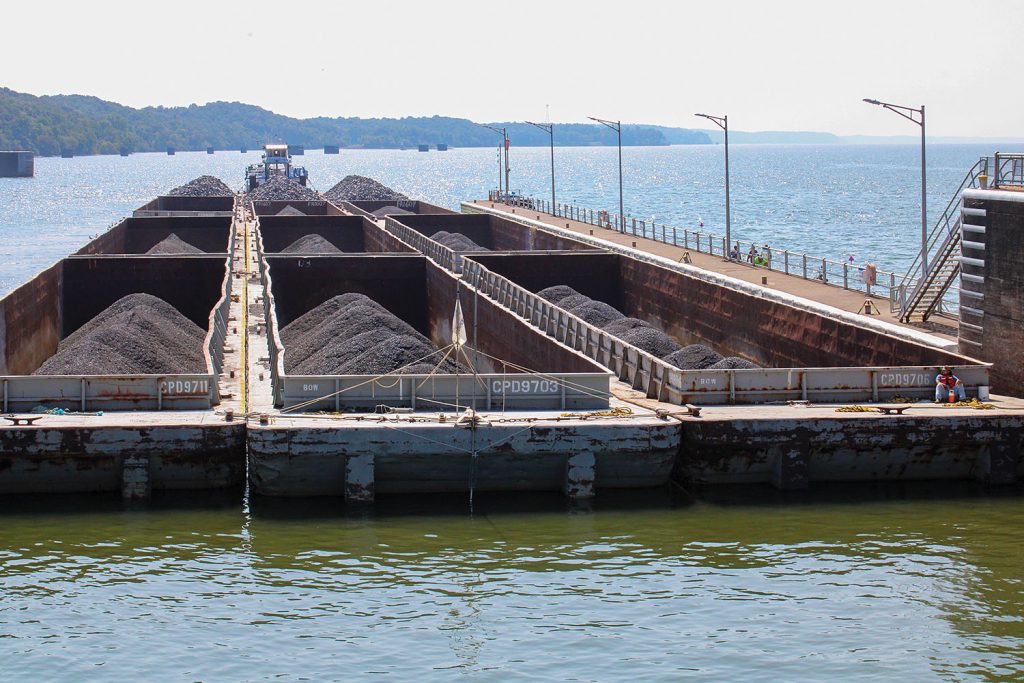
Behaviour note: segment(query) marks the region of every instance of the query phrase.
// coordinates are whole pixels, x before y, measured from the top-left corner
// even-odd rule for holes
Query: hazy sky
[[[634,122],[703,128],[692,112],[729,113],[731,126],[739,130],[823,130],[843,134],[916,134],[916,128],[896,115],[860,102],[864,96],[927,108],[929,135],[1024,136],[1023,52],[1018,41],[1024,26],[1024,1],[830,1],[570,2],[524,0],[502,2],[365,0],[361,2],[274,1],[220,2],[95,2],[6,2],[3,60],[0,64],[0,85],[35,94],[81,93],[136,106],[189,104],[220,100],[251,102],[286,115],[387,117],[442,114],[478,120],[543,120],[547,104],[553,121],[582,121],[589,115]]]

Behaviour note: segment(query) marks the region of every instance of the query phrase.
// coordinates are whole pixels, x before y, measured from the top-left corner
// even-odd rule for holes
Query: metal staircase
[[[902,322],[923,322],[941,308],[941,302],[960,274],[961,240],[961,222],[960,201],[962,192],[968,188],[981,187],[980,176],[987,176],[990,160],[983,156],[969,171],[936,223],[927,240],[928,268],[922,275],[922,254],[918,253],[899,288],[893,311],[898,313]]]

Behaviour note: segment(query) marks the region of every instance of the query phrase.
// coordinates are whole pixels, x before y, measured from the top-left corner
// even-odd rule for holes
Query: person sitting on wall
[[[756,259],[758,255],[758,252],[755,246],[752,243],[747,255],[747,263],[754,264]]]
[[[966,401],[965,393],[962,381],[953,373],[953,368],[948,366],[944,366],[936,377],[936,382],[935,403],[947,403],[950,392],[954,392],[957,401]]]
[[[730,251],[729,256],[729,260],[734,261],[740,261],[740,255],[739,244],[737,243],[735,247]]]

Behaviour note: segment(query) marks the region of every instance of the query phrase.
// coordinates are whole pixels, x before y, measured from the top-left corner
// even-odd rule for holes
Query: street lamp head
[[[880,105],[883,103],[875,99],[865,98],[864,97],[863,102],[875,105]]]

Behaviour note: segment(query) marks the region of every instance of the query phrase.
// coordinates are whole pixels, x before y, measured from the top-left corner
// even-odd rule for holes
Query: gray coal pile
[[[746,359],[734,356],[724,358],[720,361],[709,367],[709,369],[756,369],[760,367],[756,364]]]
[[[407,196],[394,190],[371,178],[357,175],[348,175],[325,193],[326,198],[332,202],[351,201],[391,201],[408,200]]]
[[[579,297],[579,292],[572,288],[566,285],[556,285],[540,290],[537,294],[542,298],[552,303],[557,305],[566,297],[575,295]]]
[[[311,234],[297,239],[288,246],[281,250],[281,253],[319,254],[342,253],[344,252],[325,238],[316,234]]]
[[[594,300],[566,285],[555,285],[537,291],[538,296],[564,309],[588,323],[605,331],[634,346],[683,370],[708,369],[739,369],[758,368],[759,366],[745,359],[734,357],[723,358],[721,354],[704,345],[696,344],[683,347],[669,336],[649,323],[640,319],[626,316],[607,303]]]
[[[426,337],[372,299],[362,294],[348,293],[332,298],[283,327],[279,335],[285,346],[285,363],[287,372],[299,375],[382,375],[397,372],[404,374],[428,374],[441,359],[441,354],[430,355],[437,350]],[[451,373],[455,371],[454,361],[447,360],[436,371],[440,373]]]
[[[206,371],[202,348],[207,332],[162,299],[148,294],[136,293],[121,298],[59,343],[56,353],[35,370],[34,375],[117,375],[201,373]]]
[[[145,252],[146,255],[162,255],[199,254],[204,253],[202,250],[186,242],[180,238],[174,233],[172,233]]]
[[[305,216],[306,214],[298,209],[290,205],[289,204],[276,213],[277,216]]]
[[[723,359],[722,355],[707,346],[700,344],[692,344],[664,357],[663,360],[683,370],[690,370],[710,368]]]
[[[171,190],[166,194],[170,196],[199,197],[230,197],[234,195],[231,189],[221,180],[213,176],[203,175]]]
[[[429,238],[443,245],[456,252],[488,252],[490,249],[483,247],[461,233],[450,233],[446,231],[438,231]]]
[[[252,201],[323,201],[322,197],[311,189],[296,182],[280,176],[273,176],[272,178],[247,194],[247,198]]]
[[[380,218],[388,216],[415,215],[414,212],[403,209],[396,206],[386,206],[371,212],[371,215]]]

